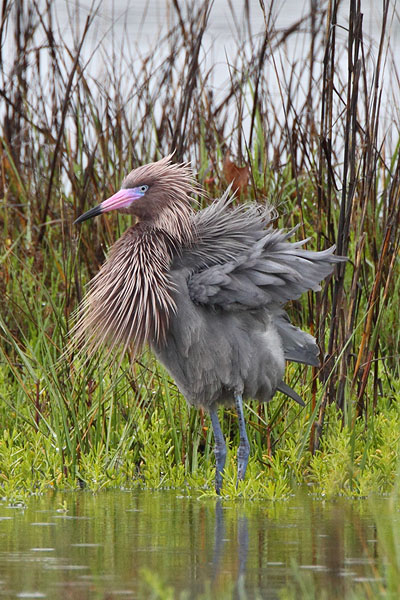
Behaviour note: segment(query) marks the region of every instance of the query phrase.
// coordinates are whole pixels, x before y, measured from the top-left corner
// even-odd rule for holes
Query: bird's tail
[[[274,323],[281,339],[285,357],[286,360],[318,367],[320,364],[319,355],[320,351],[314,337],[291,324],[285,311],[281,310],[275,316]]]

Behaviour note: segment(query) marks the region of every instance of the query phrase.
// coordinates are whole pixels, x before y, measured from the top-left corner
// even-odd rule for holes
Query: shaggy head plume
[[[95,208],[78,218],[79,222],[113,209],[132,214],[138,218],[139,223],[127,230],[111,249],[106,261],[98,273],[89,284],[89,290],[79,309],[79,318],[73,330],[73,345],[77,344],[91,355],[105,342],[111,347],[130,347],[137,353],[145,343],[152,342],[161,343],[164,339],[168,328],[170,313],[176,309],[171,293],[173,289],[168,270],[173,257],[183,247],[191,244],[194,238],[193,215],[189,194],[194,191],[200,192],[188,164],[172,164],[170,155],[160,161],[136,168],[124,180],[121,190]]]
[[[192,241],[193,231],[191,201],[190,194],[194,191],[200,192],[199,187],[195,180],[191,169],[188,163],[177,164],[171,163],[171,154],[159,161],[138,167],[129,173],[122,183],[122,189],[129,189],[147,186],[147,190],[141,199],[136,200],[123,211],[136,215],[140,221],[150,221],[156,228],[165,231],[180,243],[186,243]]]

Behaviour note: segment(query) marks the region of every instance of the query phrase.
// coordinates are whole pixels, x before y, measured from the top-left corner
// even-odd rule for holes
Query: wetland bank
[[[221,196],[231,176],[227,152],[248,178],[237,200],[268,198],[278,208],[277,226],[290,228],[301,222],[301,237],[311,236],[308,247],[317,251],[336,242],[339,254],[349,255],[348,265],[320,291],[293,303],[289,309],[292,322],[316,336],[325,362],[321,370],[291,365],[287,381],[307,402],[304,410],[277,395],[268,406],[246,405],[252,453],[246,481],[235,487],[238,429],[235,414],[226,410],[222,427],[230,442],[222,497],[239,502],[236,512],[263,501],[265,511],[282,509],[283,524],[300,485],[319,499],[355,498],[396,493],[400,423],[399,326],[399,243],[400,237],[399,80],[394,59],[399,47],[399,20],[394,3],[345,2],[304,3],[301,9],[279,2],[265,3],[264,14],[259,2],[213,3],[171,3],[159,23],[151,11],[140,20],[128,9],[117,16],[106,2],[87,10],[68,3],[3,3],[1,35],[0,362],[0,492],[2,517],[16,514],[0,523],[2,540],[44,494],[42,509],[59,515],[65,498],[46,502],[53,492],[66,494],[67,516],[78,503],[103,503],[120,489],[132,489],[131,508],[137,498],[162,498],[162,490],[174,488],[187,505],[211,515],[198,527],[217,528],[212,434],[207,416],[188,408],[172,382],[147,351],[132,366],[128,358],[110,367],[107,353],[83,364],[73,357],[61,360],[85,285],[98,270],[110,245],[131,222],[117,215],[86,229],[82,238],[72,224],[78,215],[113,193],[131,167],[154,160],[174,149],[178,160],[190,160],[211,197]],[[396,560],[396,531],[385,526],[378,556],[377,584],[383,592],[399,581]],[[310,579],[294,564],[292,580],[312,594],[318,568]],[[168,579],[150,580],[148,584],[167,595]],[[21,537],[8,552],[29,552]],[[395,523],[397,499],[391,496],[392,509]],[[250,525],[249,547],[255,542]],[[298,555],[293,563],[308,564]],[[226,40],[227,22],[233,33]]]

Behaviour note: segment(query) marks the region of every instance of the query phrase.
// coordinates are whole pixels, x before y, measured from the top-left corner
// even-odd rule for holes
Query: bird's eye
[[[149,186],[147,185],[143,185],[139,187],[140,192],[144,193],[143,194],[147,191]]]

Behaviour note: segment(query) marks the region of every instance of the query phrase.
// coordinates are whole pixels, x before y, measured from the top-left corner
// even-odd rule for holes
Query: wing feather
[[[287,302],[298,298],[307,290],[320,290],[320,282],[331,274],[336,264],[347,259],[334,254],[335,246],[319,252],[303,249],[308,240],[290,241],[298,227],[288,231],[274,229],[271,224],[273,212],[269,207],[257,207],[253,204],[233,207],[228,195],[194,216],[197,241],[179,256],[180,266],[186,267],[190,273],[187,281],[189,294],[193,302],[227,311],[236,311],[266,309],[271,315],[282,342],[285,359],[315,366],[319,365],[319,349],[314,337],[292,325],[282,307]],[[283,392],[288,393],[288,388],[284,388]]]
[[[197,242],[182,259],[191,269],[191,274],[188,280],[188,288],[191,299],[198,304],[218,306],[224,309],[252,309],[276,305],[281,306],[290,300],[298,299],[307,290],[317,291],[321,289],[320,282],[332,273],[335,264],[347,259],[334,255],[335,246],[319,252],[303,249],[304,244],[309,240],[289,241],[298,228],[287,231],[272,228],[271,223],[272,210],[268,207],[257,207],[253,204],[233,207],[229,198],[226,196],[195,216],[195,225],[197,232]]]

